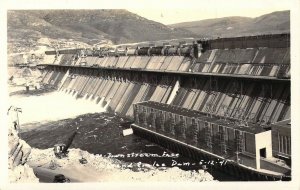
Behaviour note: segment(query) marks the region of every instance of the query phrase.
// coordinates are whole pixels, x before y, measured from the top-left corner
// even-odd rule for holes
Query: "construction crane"
[[[67,157],[69,147],[70,147],[75,137],[78,133],[79,126],[78,128],[77,126],[77,128],[69,138],[70,139],[68,139],[66,144],[61,143],[57,144],[54,145],[54,150],[53,148],[55,156],[60,159],[66,157]]]

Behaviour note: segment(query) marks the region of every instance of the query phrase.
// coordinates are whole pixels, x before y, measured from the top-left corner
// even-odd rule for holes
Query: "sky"
[[[300,0],[53,0],[3,0],[7,9],[126,9],[143,17],[165,24],[169,24],[190,21],[231,16],[238,16],[255,17],[276,11],[285,10],[289,10],[294,6],[295,8],[295,2]]]
[[[127,9],[131,12],[135,13],[148,19],[163,23],[164,24],[170,24],[182,22],[193,21],[214,18],[233,16],[258,17],[262,15],[276,11],[286,10],[290,10],[292,6],[292,1],[290,0],[226,0],[212,0],[208,1],[198,0],[193,0],[179,1],[175,0],[171,1],[167,0],[159,6],[155,6],[151,4],[143,6],[138,6]]]

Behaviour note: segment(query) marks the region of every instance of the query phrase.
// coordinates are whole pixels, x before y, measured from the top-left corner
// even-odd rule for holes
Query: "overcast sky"
[[[255,17],[259,16],[276,11],[287,10],[291,10],[292,0],[204,0],[171,0],[164,0],[159,4],[155,5],[155,3],[147,3],[135,5],[131,8],[127,9],[128,10],[135,13],[148,19],[153,20],[160,22],[164,24],[169,24],[181,22],[200,20],[212,18],[226,17],[231,16],[238,16]]]

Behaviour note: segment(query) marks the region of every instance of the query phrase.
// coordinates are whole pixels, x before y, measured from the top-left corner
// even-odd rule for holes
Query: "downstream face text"
[[[102,157],[113,158],[141,158],[145,157],[152,158],[177,158],[179,157],[179,153],[170,153],[164,152],[160,155],[161,154],[149,153],[137,153],[121,154],[114,154],[110,153],[104,154],[100,154],[98,155]]]

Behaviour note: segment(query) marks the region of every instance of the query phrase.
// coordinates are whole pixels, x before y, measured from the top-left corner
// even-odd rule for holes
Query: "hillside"
[[[91,45],[97,43],[102,40],[107,40],[113,43],[121,43],[167,39],[195,36],[192,33],[183,29],[173,29],[160,23],[149,20],[132,13],[125,10],[118,10],[114,9],[112,10],[16,10],[8,11],[8,41],[10,45],[14,44],[33,46],[39,38],[62,39],[71,39],[75,41],[83,42]],[[16,47],[9,48],[14,51]]]
[[[147,41],[164,40],[178,38],[197,37],[226,37],[246,35],[251,35],[290,32],[290,11],[273,12],[256,18],[240,17],[229,17],[174,24],[167,26],[160,23],[149,20],[125,10],[107,9],[105,10],[11,10],[7,12],[8,43],[8,53],[20,53],[44,49],[38,46],[55,47],[61,48],[70,47],[88,47],[94,44],[113,44],[136,42]]]
[[[279,11],[268,14],[263,15],[259,17],[254,18],[244,17],[228,17],[202,20],[198,21],[179,23],[170,25],[168,26],[178,29],[185,29],[198,35],[198,36],[205,37],[213,38],[218,37],[230,37],[246,35],[254,35],[276,33],[281,33],[290,32],[290,11]]]

